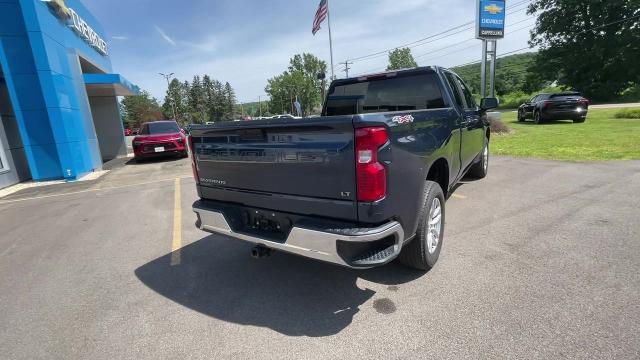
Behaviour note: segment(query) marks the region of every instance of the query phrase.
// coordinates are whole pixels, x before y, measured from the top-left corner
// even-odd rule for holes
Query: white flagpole
[[[334,67],[333,50],[332,43],[331,26],[330,13],[329,0],[327,0],[327,15],[328,25],[329,39],[330,47],[331,67],[331,80],[335,80],[334,71]]]

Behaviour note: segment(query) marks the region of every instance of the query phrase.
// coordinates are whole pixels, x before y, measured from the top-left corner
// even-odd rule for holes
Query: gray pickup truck
[[[192,205],[197,217],[196,225],[202,230],[254,243],[253,256],[264,257],[274,249],[353,268],[368,268],[383,265],[397,258],[410,267],[427,270],[435,265],[442,247],[445,222],[445,200],[453,187],[465,174],[484,179],[488,169],[490,132],[486,115],[488,109],[497,107],[497,99],[484,99],[477,105],[469,90],[456,74],[441,67],[424,67],[333,81],[330,86],[321,117],[302,119],[277,119],[219,124],[192,128],[190,140],[193,170],[200,199]]]

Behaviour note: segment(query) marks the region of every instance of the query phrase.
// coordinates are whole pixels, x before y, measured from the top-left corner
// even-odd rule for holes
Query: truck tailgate
[[[355,201],[356,193],[356,185],[354,155],[354,133],[352,116],[295,120],[284,119],[224,124],[200,128],[192,130],[192,137],[199,178],[200,186],[231,189],[262,193],[332,200]]]

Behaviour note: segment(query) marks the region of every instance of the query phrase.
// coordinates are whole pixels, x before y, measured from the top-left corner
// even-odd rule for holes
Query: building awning
[[[88,96],[108,97],[119,96],[126,96],[139,95],[140,89],[125,79],[125,78],[118,74],[83,74]]]

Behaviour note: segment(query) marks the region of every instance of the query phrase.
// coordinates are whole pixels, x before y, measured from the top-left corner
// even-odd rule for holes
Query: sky
[[[181,1],[159,0],[82,0],[105,29],[111,60],[115,71],[162,101],[166,91],[166,80],[157,73],[173,73],[181,80],[191,80],[195,74],[208,74],[213,78],[231,83],[240,102],[252,102],[265,97],[264,89],[268,79],[283,72],[294,54],[309,52],[330,63],[328,34],[326,21],[315,37],[310,31],[319,0],[271,0],[267,1],[233,0],[185,0]],[[344,61],[379,52],[419,40],[473,20],[475,15],[474,0],[332,0],[330,4],[336,77],[344,77]],[[461,33],[444,38],[433,38],[412,48],[413,54],[420,66],[435,65],[450,67],[479,60],[481,56],[481,41],[473,39],[474,31],[463,27],[455,31]],[[521,0],[508,0],[507,4],[506,37],[498,42],[498,54],[526,47],[530,31],[536,19],[526,14],[526,4]],[[383,71],[388,61],[387,54],[356,61],[351,66],[350,75]]]

